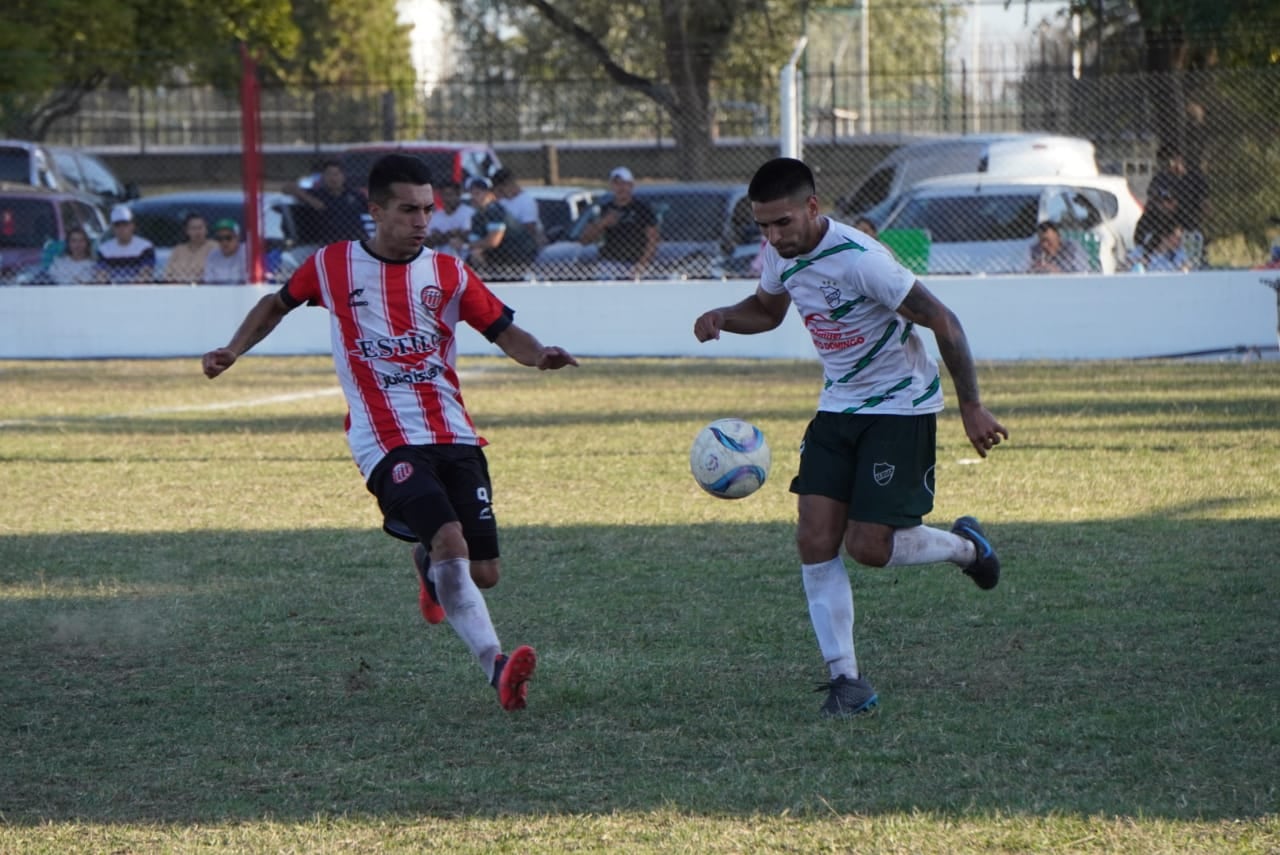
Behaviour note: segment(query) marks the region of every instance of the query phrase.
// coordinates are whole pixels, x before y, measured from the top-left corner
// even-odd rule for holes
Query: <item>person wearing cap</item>
[[[534,237],[537,246],[541,247],[546,243],[536,199],[522,188],[513,172],[504,166],[492,175],[493,188],[501,205],[505,208],[512,218]]]
[[[155,262],[155,247],[149,240],[135,234],[135,225],[131,209],[127,205],[119,204],[112,208],[110,217],[112,230],[112,237],[101,242],[98,248],[98,281],[113,283],[153,282]]]
[[[499,279],[515,279],[522,278],[537,255],[538,248],[535,238],[518,223],[500,203],[490,179],[474,176],[467,184],[471,197],[471,204],[475,211],[471,226],[469,263],[486,278]]]
[[[206,284],[245,284],[248,280],[247,253],[246,248],[241,241],[238,223],[229,217],[216,221],[213,228],[213,235],[217,248],[207,256],[201,281]]]
[[[601,278],[624,279],[639,279],[644,277],[657,249],[659,235],[656,215],[648,204],[634,196],[634,175],[628,167],[620,166],[611,171],[608,181],[612,195],[601,207],[599,215],[586,226],[580,237],[581,244],[588,245],[601,241],[599,252],[599,274]]]

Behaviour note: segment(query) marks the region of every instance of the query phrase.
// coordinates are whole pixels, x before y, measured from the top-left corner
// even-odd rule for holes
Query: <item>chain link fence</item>
[[[1280,120],[1274,110],[1280,67],[1155,75],[1082,73],[1071,57],[1045,48],[1039,55],[985,53],[982,68],[950,67],[888,79],[830,67],[805,69],[802,86],[803,157],[816,169],[823,208],[849,223],[866,213],[904,262],[922,274],[1023,272],[1040,268],[1120,273],[1133,269],[1251,267],[1280,262]],[[710,154],[702,171],[691,176],[670,114],[637,92],[596,81],[448,81],[398,88],[381,85],[261,90],[261,130],[269,273],[282,276],[326,235],[323,203],[284,188],[321,188],[327,160],[345,169],[349,188],[360,189],[370,160],[369,143],[408,146],[432,160],[434,174],[460,182],[507,167],[536,203],[541,222],[536,257],[488,269],[497,278],[593,278],[604,275],[692,278],[749,275],[760,240],[743,193],[756,166],[779,151],[780,110],[775,88],[755,81],[715,81],[706,132]],[[159,257],[142,275],[160,276],[170,253],[186,239],[186,217],[200,213],[209,234],[219,220],[245,220],[233,197],[241,184],[241,106],[237,93],[193,87],[102,89],[87,96],[76,113],[52,126],[46,144],[93,153],[138,193],[135,230],[156,244]],[[95,244],[107,241],[115,227],[66,203],[46,214],[19,200],[8,183],[0,205],[0,261],[38,250],[19,270],[3,261],[7,281],[20,280],[64,250],[69,227],[80,224]],[[648,264],[607,264],[635,253],[579,240],[589,221],[608,200],[610,170],[626,165],[661,237]],[[1092,163],[1081,165],[1069,143],[1042,136],[1080,139],[1090,146]],[[951,140],[945,157],[921,143],[941,137]],[[194,191],[227,191],[217,204]],[[472,240],[459,234],[441,246],[464,246]]]

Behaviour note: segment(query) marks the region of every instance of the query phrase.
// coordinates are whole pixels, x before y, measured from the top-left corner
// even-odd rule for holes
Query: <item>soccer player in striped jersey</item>
[[[203,371],[211,380],[230,368],[239,357],[265,338],[291,310],[305,303],[328,309],[334,365],[347,403],[346,435],[355,462],[383,513],[387,533],[415,544],[412,557],[420,575],[420,608],[429,623],[447,620],[478,660],[505,710],[523,709],[537,653],[528,644],[503,653],[481,589],[493,587],[499,579],[499,551],[490,480],[481,438],[464,404],[456,368],[456,325],[468,322],[519,364],[545,370],[578,364],[574,357],[561,347],[547,346],[513,322],[513,314],[461,259],[423,247],[434,202],[430,173],[424,162],[410,155],[388,154],[373,164],[368,181],[369,209],[377,229],[368,241],[343,241],[325,246],[303,263],[282,289],[264,297],[251,309],[227,345],[204,354]]]
[[[854,603],[840,547],[861,565],[880,567],[950,562],[960,567],[981,589],[995,588],[1001,568],[995,552],[975,518],[962,515],[947,531],[921,524],[933,507],[936,415],[943,407],[940,375],[917,327],[931,330],[955,388],[966,435],[982,458],[1009,433],[981,403],[972,355],[960,320],[879,243],[863,232],[821,216],[812,171],[799,159],[775,158],[758,169],[748,188],[754,217],[767,241],[756,291],[739,303],[707,311],[695,319],[694,335],[701,342],[719,338],[721,333],[756,334],[777,328],[793,303],[809,332],[825,372],[824,386],[801,446],[799,472],[790,487],[798,496],[797,542],[811,621],[830,674],[822,714],[842,718],[866,712],[878,703],[878,695],[860,671],[854,650]]]

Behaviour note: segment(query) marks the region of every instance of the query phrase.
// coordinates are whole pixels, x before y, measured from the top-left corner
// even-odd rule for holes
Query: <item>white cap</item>
[[[120,222],[131,222],[133,219],[132,211],[127,205],[119,204],[112,208],[110,216],[110,221],[112,224]]]
[[[613,169],[609,175],[610,180],[617,179],[629,183],[634,183],[634,176],[630,169],[624,166],[620,166]]]

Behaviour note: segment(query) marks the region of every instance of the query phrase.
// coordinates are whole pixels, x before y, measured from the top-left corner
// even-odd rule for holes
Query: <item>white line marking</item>
[[[84,417],[88,419],[101,421],[144,417],[156,415],[196,412],[205,412],[257,407],[303,400],[341,395],[341,389],[337,387],[255,398],[195,405],[150,408],[132,412],[102,414]],[[55,423],[81,417],[57,416],[49,416],[29,419],[0,420],[0,428]]]

